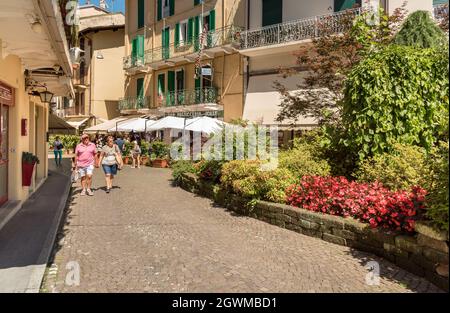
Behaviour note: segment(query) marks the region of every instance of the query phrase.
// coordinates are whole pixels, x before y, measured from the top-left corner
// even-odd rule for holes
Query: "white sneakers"
[[[91,189],[86,189],[88,190],[83,189],[81,193],[81,196],[90,195],[88,196],[93,196],[93,193]]]

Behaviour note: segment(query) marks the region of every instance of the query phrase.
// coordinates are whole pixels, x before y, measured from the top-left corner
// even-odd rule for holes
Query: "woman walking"
[[[132,151],[131,150],[133,162],[132,168],[136,168],[136,162],[137,164],[137,168],[141,169],[140,168],[140,161],[141,149],[138,143],[139,142],[135,140],[134,142],[133,140],[133,146],[134,144]]]
[[[114,143],[114,139],[111,135],[107,137],[106,145],[104,145],[101,151],[99,163],[102,165],[103,170],[105,174],[106,186],[106,193],[110,193],[112,187],[114,176],[117,175],[117,170],[121,165],[120,148]]]
[[[53,146],[54,153],[56,166],[61,166],[62,156],[63,149],[63,145],[61,141],[59,136],[57,136],[54,141]]]

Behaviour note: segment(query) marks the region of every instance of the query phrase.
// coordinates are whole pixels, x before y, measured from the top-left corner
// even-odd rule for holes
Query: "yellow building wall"
[[[93,53],[91,61],[92,80],[91,85],[91,104],[92,114],[98,117],[109,120],[114,118],[120,115],[117,105],[119,99],[124,97],[124,86],[125,80],[122,61],[124,54],[124,29],[120,29],[116,31],[111,30],[98,32],[91,35]],[[98,58],[98,56],[103,56],[103,58]]]
[[[48,128],[48,105],[41,104],[39,98],[29,96],[25,90],[25,78],[23,74],[24,70],[18,57],[11,55],[2,58],[0,50],[0,81],[14,89],[15,97],[15,102],[14,106],[9,107],[9,123],[8,128],[9,136],[8,140],[9,144],[8,165],[8,196],[9,200],[17,200],[24,201],[37,187],[37,182],[41,182],[47,177],[48,167],[46,136]],[[31,152],[38,156],[40,160],[40,164],[35,169],[35,179],[31,187],[22,187],[22,173],[21,168],[22,152]],[[28,124],[26,137],[21,135],[21,119],[26,119]]]

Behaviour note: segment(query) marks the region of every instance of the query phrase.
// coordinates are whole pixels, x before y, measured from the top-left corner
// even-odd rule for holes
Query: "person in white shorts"
[[[82,196],[86,195],[92,196],[93,194],[91,189],[93,170],[94,172],[94,166],[96,150],[96,145],[90,141],[89,135],[83,134],[81,137],[81,143],[78,144],[75,150],[75,161],[78,172],[81,179],[82,192],[81,193]]]

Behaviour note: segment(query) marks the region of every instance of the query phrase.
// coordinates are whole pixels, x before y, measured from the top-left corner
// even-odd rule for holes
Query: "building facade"
[[[301,0],[246,0],[247,16],[246,30],[241,33],[239,51],[244,58],[245,70],[244,88],[245,98],[243,113],[243,119],[263,125],[276,125],[284,132],[280,139],[286,143],[295,136],[295,132],[311,128],[317,125],[316,121],[311,118],[300,118],[296,121],[276,121],[281,101],[280,95],[273,87],[274,81],[279,81],[290,90],[295,91],[307,73],[304,69],[298,69],[296,52],[307,48],[314,37],[320,36],[318,26],[323,20],[336,27],[336,34],[340,33],[339,26],[339,21],[344,15],[343,10],[352,10],[351,14],[358,15],[361,9],[370,8],[376,10],[381,6],[390,14],[403,5],[404,0],[317,0],[313,1]],[[409,12],[420,10],[432,11],[438,1],[428,0],[408,0],[406,8]],[[296,69],[298,74],[284,78],[279,73],[279,67],[287,69]]]
[[[7,201],[24,201],[46,179],[48,170],[47,153],[47,141],[49,102],[41,102],[41,97],[46,91],[61,96],[71,97],[74,93],[71,82],[72,68],[64,26],[64,20],[57,1],[47,1],[35,2],[31,0],[18,0],[14,1],[0,1],[2,6],[0,18],[0,211]],[[40,162],[35,168],[31,185],[27,187],[22,186],[22,152],[31,152],[39,158]]]
[[[184,1],[166,0],[126,0],[126,23],[125,36],[126,56],[124,60],[124,68],[126,72],[125,96],[120,105],[122,114],[143,113],[156,117],[168,115],[185,116],[193,116],[206,115],[216,117],[222,117],[227,121],[241,117],[243,109],[243,61],[237,50],[238,37],[245,24],[245,2],[237,0],[209,1],[188,0]]]
[[[124,40],[125,18],[122,13],[109,13],[107,9],[92,5],[79,6],[80,19],[79,31],[78,35],[79,39],[80,57],[77,63],[77,67],[74,71],[73,83],[76,91],[74,102],[64,99],[59,102],[59,112],[63,111],[62,115],[68,122],[81,130],[85,127],[91,126],[104,121],[112,119],[120,115],[118,108],[119,99],[124,98],[124,72],[122,68],[122,58],[124,54]]]

